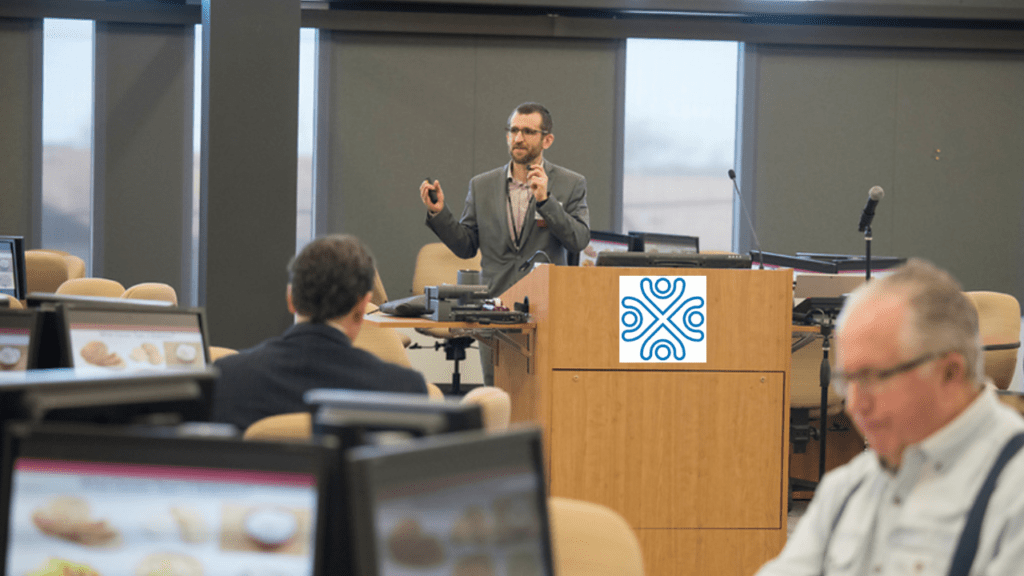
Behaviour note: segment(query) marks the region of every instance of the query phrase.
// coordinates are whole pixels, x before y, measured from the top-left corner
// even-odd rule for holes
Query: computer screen
[[[430,400],[426,395],[384,392],[371,392],[341,389],[315,389],[307,392],[304,397],[305,403],[310,406],[313,416],[313,432],[319,434],[332,434],[340,438],[346,447],[375,442],[374,437],[383,432],[399,432],[414,436],[421,436],[468,430],[479,430],[483,428],[482,413],[479,405],[461,403],[453,400],[439,401]]]
[[[59,308],[63,329],[63,366],[109,371],[201,367],[208,363],[208,350],[203,310],[196,308],[174,308],[147,306],[130,307],[84,304],[62,304]]]
[[[326,575],[321,563],[325,538],[321,529],[326,516],[330,476],[336,473],[339,454],[324,445],[248,442],[224,437],[181,437],[135,429],[44,424],[11,426],[3,476],[4,565],[8,574],[60,573],[63,566],[85,567],[99,574]]]
[[[35,310],[11,309],[0,309],[0,372],[7,371],[22,371],[36,367],[36,358],[39,339],[40,320],[39,316]]]
[[[630,242],[630,238],[628,235],[610,232],[596,231],[591,231],[590,236],[590,241],[583,251],[575,255],[574,261],[569,262],[570,265],[589,266],[595,265],[598,254],[603,251],[619,251],[624,252],[629,250]]]
[[[24,247],[22,237],[14,236],[0,236],[0,293],[23,301],[26,296],[26,285]]]
[[[540,433],[533,428],[498,434],[468,432],[422,438],[397,445],[358,448],[348,451],[348,471],[357,558],[357,573],[364,576],[393,576],[409,574],[494,574],[524,576],[547,576],[553,574],[550,535]]]
[[[657,233],[630,231],[629,235],[631,239],[630,251],[654,253],[699,253],[699,238],[694,236],[677,235]]]

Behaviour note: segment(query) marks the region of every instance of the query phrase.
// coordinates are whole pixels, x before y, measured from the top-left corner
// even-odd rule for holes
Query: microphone
[[[538,250],[525,262],[519,266],[518,271],[522,272],[527,270],[531,266],[533,265],[538,256],[543,256],[543,259],[548,263],[552,263],[549,257],[543,250]]]
[[[882,187],[878,186],[873,186],[869,191],[869,197],[861,216],[858,230],[863,233],[871,224],[875,214],[875,209],[878,203],[884,196],[884,191]]]
[[[736,174],[733,169],[729,169],[728,174],[739,202],[741,210],[745,216],[756,247],[759,255],[759,269],[764,271],[763,249],[762,251],[761,246],[751,219],[748,212],[746,211],[740,191],[736,182]]]

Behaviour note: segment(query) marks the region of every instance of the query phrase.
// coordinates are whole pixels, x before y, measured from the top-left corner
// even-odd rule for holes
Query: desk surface
[[[364,315],[364,320],[380,326],[391,328],[419,328],[464,329],[493,329],[506,331],[525,330],[531,330],[536,328],[536,323],[520,323],[514,324],[494,323],[458,322],[440,322],[422,317],[406,317],[394,316],[381,313],[371,313]]]

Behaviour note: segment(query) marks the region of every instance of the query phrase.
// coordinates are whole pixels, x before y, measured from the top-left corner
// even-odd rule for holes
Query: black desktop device
[[[70,367],[112,372],[141,369],[149,370],[160,369],[199,368],[209,363],[208,340],[205,312],[202,308],[182,308],[129,300],[76,297],[33,293],[28,300],[30,305],[36,304],[40,319],[40,332],[37,368],[65,368]]]
[[[694,236],[679,235],[649,232],[629,231],[630,251],[641,252],[670,252],[699,253],[699,238]]]
[[[356,556],[355,573],[364,576],[393,576],[416,573],[459,574],[523,574],[552,576],[553,564],[540,431],[531,428],[503,433],[465,432],[427,437],[395,445],[358,447],[347,452],[347,471]]]
[[[6,574],[61,573],[62,566],[86,567],[101,574],[283,574],[313,576],[336,574],[324,567],[324,547],[339,545],[329,541],[324,527],[330,511],[332,482],[339,474],[340,453],[328,442],[288,443],[246,442],[236,437],[180,436],[165,428],[151,429],[48,423],[16,423],[7,428],[0,493],[0,549]]]
[[[605,251],[617,251],[624,252],[629,251],[631,240],[630,235],[601,231],[591,231],[589,244],[580,253],[570,253],[568,259],[568,265],[575,266],[593,266],[599,253]]]
[[[19,300],[25,300],[27,291],[26,282],[26,270],[23,238],[19,236],[0,236],[0,293]]]
[[[597,255],[596,266],[634,267],[639,268],[653,267],[662,268],[727,268],[750,269],[752,261],[750,255],[728,254],[707,254],[676,252],[602,252]]]
[[[209,421],[213,387],[217,373],[213,368],[204,368],[190,369],[126,372],[106,372],[65,368],[32,370],[21,372],[0,372],[0,423],[15,420],[43,421],[48,420],[127,424],[142,423],[175,423],[189,421]]]
[[[21,371],[37,368],[38,364],[37,359],[41,328],[41,317],[35,310],[23,309],[12,309],[2,308],[0,312],[0,372]]]
[[[313,419],[313,430],[315,434],[333,434],[340,437],[346,447],[372,442],[371,437],[380,432],[400,432],[414,437],[452,432],[483,429],[483,423],[480,405],[462,403],[453,400],[437,401],[431,400],[425,395],[387,392],[372,392],[342,389],[313,389],[305,394],[304,401],[310,408]]]

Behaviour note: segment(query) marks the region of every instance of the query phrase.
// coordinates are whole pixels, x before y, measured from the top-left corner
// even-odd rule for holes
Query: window
[[[87,20],[44,19],[43,74],[42,248],[65,250],[84,259],[87,271],[91,270],[92,147],[93,126],[94,22]]]
[[[629,39],[627,43],[623,204],[623,231],[643,231],[699,236],[701,250],[732,250],[733,192],[728,170],[733,168],[736,128],[738,43],[733,42]]]

